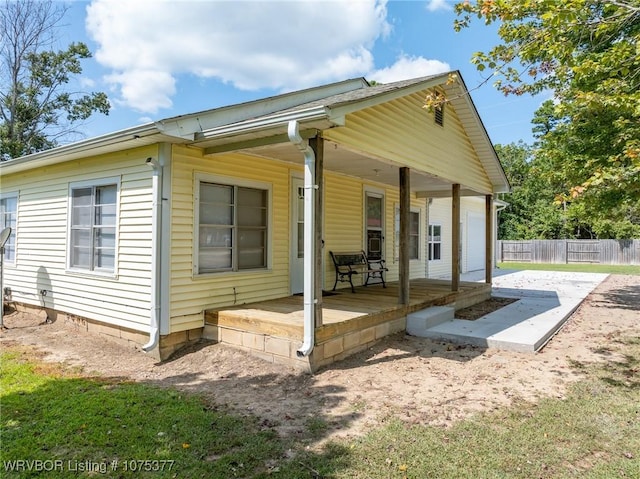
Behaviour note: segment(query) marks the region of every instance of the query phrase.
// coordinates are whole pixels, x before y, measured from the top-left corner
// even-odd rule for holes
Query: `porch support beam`
[[[493,229],[494,220],[493,222],[494,214],[493,199],[492,195],[489,194],[485,196],[485,283],[490,284],[492,283],[493,255],[494,240],[493,235],[494,227]]]
[[[309,143],[315,154],[315,183],[317,187],[315,199],[315,216],[314,214],[315,228],[314,254],[315,262],[315,278],[314,282],[316,303],[314,307],[315,311],[315,327],[318,328],[323,325],[322,308],[323,274],[323,238],[324,234],[323,229],[323,214],[324,196],[323,198],[324,186],[323,164],[324,156],[324,139],[319,135],[310,139]]]
[[[448,198],[452,196],[452,193],[450,189],[444,190],[439,189],[435,190],[416,191],[415,194],[416,198]],[[480,193],[471,189],[465,188],[460,188],[460,196],[478,196]]]
[[[402,166],[399,170],[399,189],[400,227],[399,250],[399,293],[398,302],[402,305],[408,305],[410,297],[409,250],[409,246],[410,240],[409,236],[410,206],[410,169]]]
[[[460,184],[452,184],[452,228],[451,249],[452,256],[451,291],[459,291],[460,273],[460,191]]]

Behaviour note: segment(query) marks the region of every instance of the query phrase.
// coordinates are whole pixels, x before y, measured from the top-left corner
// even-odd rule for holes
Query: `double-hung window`
[[[428,260],[442,260],[442,226],[437,224],[430,224],[428,228]]]
[[[103,182],[92,184],[72,184],[70,188],[70,240],[68,264],[71,270],[77,270],[104,273],[115,273],[116,241],[118,182],[113,180],[108,180]]]
[[[15,264],[16,258],[16,239],[17,198],[17,194],[8,194],[0,196],[0,232],[9,226],[11,229],[11,233],[4,246],[4,251],[3,262],[6,264]]]
[[[269,217],[269,187],[241,181],[235,182],[231,179],[219,183],[215,177],[213,181],[200,180],[198,184],[197,215],[198,220],[197,259],[194,270],[198,274],[268,268]]]

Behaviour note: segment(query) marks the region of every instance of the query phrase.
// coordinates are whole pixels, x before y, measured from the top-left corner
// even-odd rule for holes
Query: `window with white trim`
[[[4,246],[4,251],[3,262],[6,264],[15,264],[16,258],[16,246],[17,202],[17,194],[7,194],[0,196],[0,232],[9,226],[11,229],[11,233]]]
[[[229,184],[201,180],[198,184],[198,197],[196,201],[198,229],[196,264],[194,269],[198,274],[268,268],[269,209],[269,192],[267,188],[255,187],[245,183]]]
[[[430,224],[428,228],[428,258],[430,261],[435,260],[442,260],[442,226],[438,224]]]
[[[416,209],[412,209],[409,214],[409,260],[417,260],[420,256],[420,211]],[[395,259],[399,261],[400,222],[400,212],[399,207],[396,207],[395,214]]]
[[[70,189],[70,219],[69,223],[70,237],[68,264],[70,269],[91,272],[114,273],[116,261],[116,244],[117,202],[119,186],[118,181],[109,180],[93,184],[71,184]]]

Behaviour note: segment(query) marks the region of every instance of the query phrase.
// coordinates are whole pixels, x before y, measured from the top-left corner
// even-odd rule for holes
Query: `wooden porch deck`
[[[398,282],[387,283],[387,289],[380,284],[356,287],[356,293],[352,293],[350,288],[340,289],[323,297],[322,314],[323,325],[315,332],[316,345],[346,334],[406,317],[407,314],[432,306],[454,304],[457,310],[487,299],[491,293],[491,285],[472,282],[461,282],[458,292],[452,292],[450,280],[416,279],[410,281],[410,305],[398,305]],[[293,340],[303,340],[303,296],[289,296],[289,297],[205,311],[205,324],[240,331]]]

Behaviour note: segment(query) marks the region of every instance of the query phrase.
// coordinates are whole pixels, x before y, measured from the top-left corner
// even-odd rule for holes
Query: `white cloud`
[[[366,76],[370,80],[374,80],[380,83],[386,83],[442,73],[451,71],[449,64],[436,60],[427,59],[423,57],[414,57],[405,55],[401,55],[394,64],[389,67],[377,70]]]
[[[80,86],[84,89],[90,89],[95,87],[96,83],[92,78],[85,76],[80,76],[79,78],[79,82]]]
[[[366,74],[374,68],[371,50],[376,39],[387,35],[392,28],[386,19],[386,0],[287,1],[149,1],[94,0],[87,8],[86,28],[98,45],[94,58],[113,72],[105,78],[119,93],[123,103],[144,113],[156,113],[158,109],[171,107],[178,76],[184,74],[217,79],[241,89],[252,90],[267,88],[285,91]]]
[[[427,10],[432,11],[445,10],[450,11],[448,10],[452,10],[452,5],[446,0],[430,0],[427,5]]]

